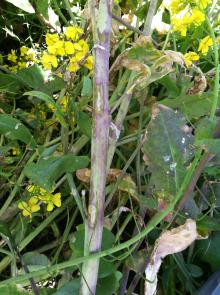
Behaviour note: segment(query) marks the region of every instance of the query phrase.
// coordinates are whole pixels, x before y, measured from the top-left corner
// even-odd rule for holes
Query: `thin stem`
[[[215,72],[214,91],[214,95],[212,105],[211,107],[210,118],[211,121],[214,121],[216,109],[217,109],[218,103],[219,84],[219,57],[218,46],[213,28],[208,17],[206,17],[207,24],[210,32],[211,37],[213,41],[214,56],[215,66]]]
[[[67,9],[71,19],[74,25],[78,24],[77,23],[75,19],[75,17],[71,9],[71,7],[69,1],[70,0],[64,0],[65,5]]]
[[[150,36],[151,34],[152,23],[154,14],[156,10],[157,4],[157,0],[151,0],[148,12],[144,26],[144,30],[143,31],[146,36]]]
[[[67,20],[63,14],[59,6],[60,5],[58,5],[56,0],[53,0],[53,2],[55,9],[57,13],[63,21],[65,25],[68,25],[69,24]]]
[[[61,263],[55,265],[50,267],[44,268],[40,270],[32,272],[31,274],[25,275],[21,275],[17,277],[8,279],[0,282],[0,286],[5,286],[9,284],[17,284],[21,283],[25,281],[30,277],[35,277],[46,274],[50,271],[51,272],[58,272],[58,271],[75,265],[79,265],[89,260],[93,260],[110,255],[117,252],[127,248],[136,243],[143,238],[147,236],[147,234],[157,227],[157,226],[168,214],[174,210],[175,206],[181,198],[183,194],[189,185],[194,174],[196,168],[200,160],[201,156],[201,152],[197,152],[195,157],[176,195],[168,206],[164,210],[157,213],[153,216],[146,226],[141,232],[131,239],[116,246],[106,250],[92,254],[88,256],[81,257]]]

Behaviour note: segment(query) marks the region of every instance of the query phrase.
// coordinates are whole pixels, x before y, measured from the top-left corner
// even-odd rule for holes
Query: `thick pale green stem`
[[[100,0],[97,15],[95,10],[96,0],[89,0],[90,15],[92,16],[92,21],[94,45],[94,54],[95,66],[94,71],[93,114],[92,144],[91,153],[91,172],[90,195],[88,209],[88,219],[85,228],[85,237],[84,254],[87,255],[91,253],[99,252],[101,248],[103,226],[104,212],[105,192],[106,174],[107,156],[109,133],[108,89],[109,77],[109,55],[111,24],[111,16],[112,2],[108,0]],[[99,263],[99,259],[92,259],[87,261],[83,264],[80,294],[85,295],[95,294],[98,275]]]

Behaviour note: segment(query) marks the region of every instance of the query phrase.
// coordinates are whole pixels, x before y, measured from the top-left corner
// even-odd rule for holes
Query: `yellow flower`
[[[61,193],[58,193],[54,194],[54,195],[48,192],[43,195],[40,195],[39,198],[43,203],[47,204],[47,211],[52,211],[54,208],[54,206],[60,207],[61,205]]]
[[[57,55],[64,56],[65,54],[64,42],[65,41],[61,40],[56,43],[57,51]]]
[[[17,72],[18,68],[18,66],[16,64],[15,66],[11,66],[9,69],[13,72]]]
[[[58,34],[51,34],[47,33],[46,36],[46,42],[47,46],[51,46],[55,44],[59,41],[59,37]]]
[[[190,23],[198,25],[202,24],[205,20],[205,14],[198,9],[197,8],[193,8],[191,12]]]
[[[15,156],[20,154],[20,149],[17,147],[13,147],[12,150],[12,155],[14,155]]]
[[[28,47],[24,46],[23,45],[20,49],[20,54],[21,56],[25,56],[27,53],[29,49]]]
[[[77,41],[80,35],[83,34],[83,30],[80,28],[76,26],[69,26],[71,27],[66,27],[65,36],[66,34],[67,39],[70,39],[74,41]]]
[[[9,53],[7,58],[9,61],[16,62],[17,58],[15,51],[16,50],[11,50],[11,53]]]
[[[30,185],[25,189],[30,193],[31,193],[35,191],[36,187],[37,186],[31,185]]]
[[[58,62],[56,56],[48,54],[49,53],[44,53],[42,57],[41,61],[45,69],[51,70],[52,67],[57,68],[58,64]]]
[[[18,203],[18,208],[22,210],[23,217],[24,216],[26,217],[29,216],[31,220],[32,216],[32,213],[34,213],[40,210],[40,206],[38,205],[38,201],[39,201],[37,197],[34,196],[32,197],[27,201],[29,202],[22,201]]]
[[[67,41],[66,43],[65,41],[65,45],[64,43],[66,54],[68,54],[69,55],[74,54],[75,50],[74,45],[71,41]]]
[[[75,72],[79,69],[79,65],[78,64],[74,62],[70,62],[70,63],[68,67],[68,71],[71,72]]]
[[[87,42],[85,40],[81,40],[77,43],[81,46],[83,52],[86,53],[89,51],[89,47]]]
[[[195,3],[199,8],[204,9],[213,1],[211,0],[195,0]]]
[[[93,56],[90,55],[86,60],[84,64],[84,66],[90,70],[92,70],[94,61],[93,60]]]
[[[66,112],[67,107],[68,103],[68,99],[66,95],[64,96],[63,97],[61,101],[60,100],[61,110],[64,112]]]
[[[191,66],[193,62],[194,61],[198,61],[199,59],[199,55],[197,53],[190,51],[184,55],[184,59],[187,67]]]
[[[201,40],[199,46],[198,50],[202,52],[202,54],[205,54],[206,55],[209,49],[209,46],[210,48],[213,44],[213,41],[211,37],[209,36],[207,36]]]
[[[18,70],[26,68],[26,62],[20,61],[19,61],[17,65],[18,65],[18,69],[20,69]]]

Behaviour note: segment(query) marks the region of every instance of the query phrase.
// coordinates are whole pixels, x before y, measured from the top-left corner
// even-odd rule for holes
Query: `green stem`
[[[2,216],[9,206],[13,200],[18,191],[23,180],[25,176],[23,172],[25,170],[23,170],[20,175],[11,192],[4,204],[1,208],[0,211],[0,217]],[[34,153],[29,159],[27,163],[28,164],[32,162],[36,158],[37,154],[38,153]]]
[[[214,56],[215,66],[215,72],[214,91],[214,95],[212,104],[211,109],[210,115],[210,119],[213,123],[215,117],[215,113],[218,105],[218,101],[219,85],[219,60],[218,43],[217,45],[215,34],[209,19],[210,18],[206,17],[207,24],[210,32],[211,37],[213,41]]]
[[[75,17],[71,9],[71,7],[69,1],[70,0],[64,0],[65,5],[67,9],[71,19],[74,25],[76,25],[77,24],[75,18]]]
[[[56,0],[53,0],[53,2],[55,9],[57,13],[63,21],[65,25],[69,26],[67,25],[69,24],[67,20],[63,14],[59,6],[60,5],[58,5]]]
[[[197,152],[195,157],[186,175],[178,192],[175,197],[169,205],[162,211],[155,214],[151,219],[143,230],[138,234],[131,239],[112,248],[99,252],[95,253],[91,255],[71,260],[46,268],[24,275],[21,275],[15,278],[8,279],[1,282],[0,283],[1,286],[5,286],[9,284],[18,284],[23,282],[27,279],[31,277],[36,277],[40,275],[44,275],[50,272],[57,272],[63,269],[71,267],[75,265],[79,265],[82,263],[92,259],[92,260],[107,256],[127,248],[136,243],[143,238],[147,236],[147,234],[157,227],[157,226],[168,214],[174,210],[175,206],[181,198],[183,194],[189,185],[201,157],[201,151]]]

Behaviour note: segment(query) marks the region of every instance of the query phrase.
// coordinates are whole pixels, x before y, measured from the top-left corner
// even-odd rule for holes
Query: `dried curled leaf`
[[[184,250],[189,246],[197,239],[201,239],[201,237],[198,233],[196,227],[196,222],[191,219],[187,219],[185,224],[167,231],[163,232],[160,236],[156,241],[149,263],[145,271],[146,278],[145,287],[145,295],[155,295],[157,287],[157,274],[162,263],[162,259],[168,255],[180,252]]]
[[[129,174],[125,174],[118,187],[118,190],[121,191],[126,192],[132,196],[136,201],[139,201],[139,199],[136,185],[135,183]],[[85,169],[81,169],[77,170],[76,175],[78,179],[85,183],[90,183],[91,171],[90,169],[84,168]],[[107,177],[107,182],[113,182],[117,180],[121,173],[121,170],[117,169],[110,169],[108,174]]]
[[[206,78],[203,73],[200,73],[200,75],[195,76],[194,81],[194,85],[188,90],[187,94],[192,95],[198,94],[202,94],[205,90],[207,87],[207,83]]]

